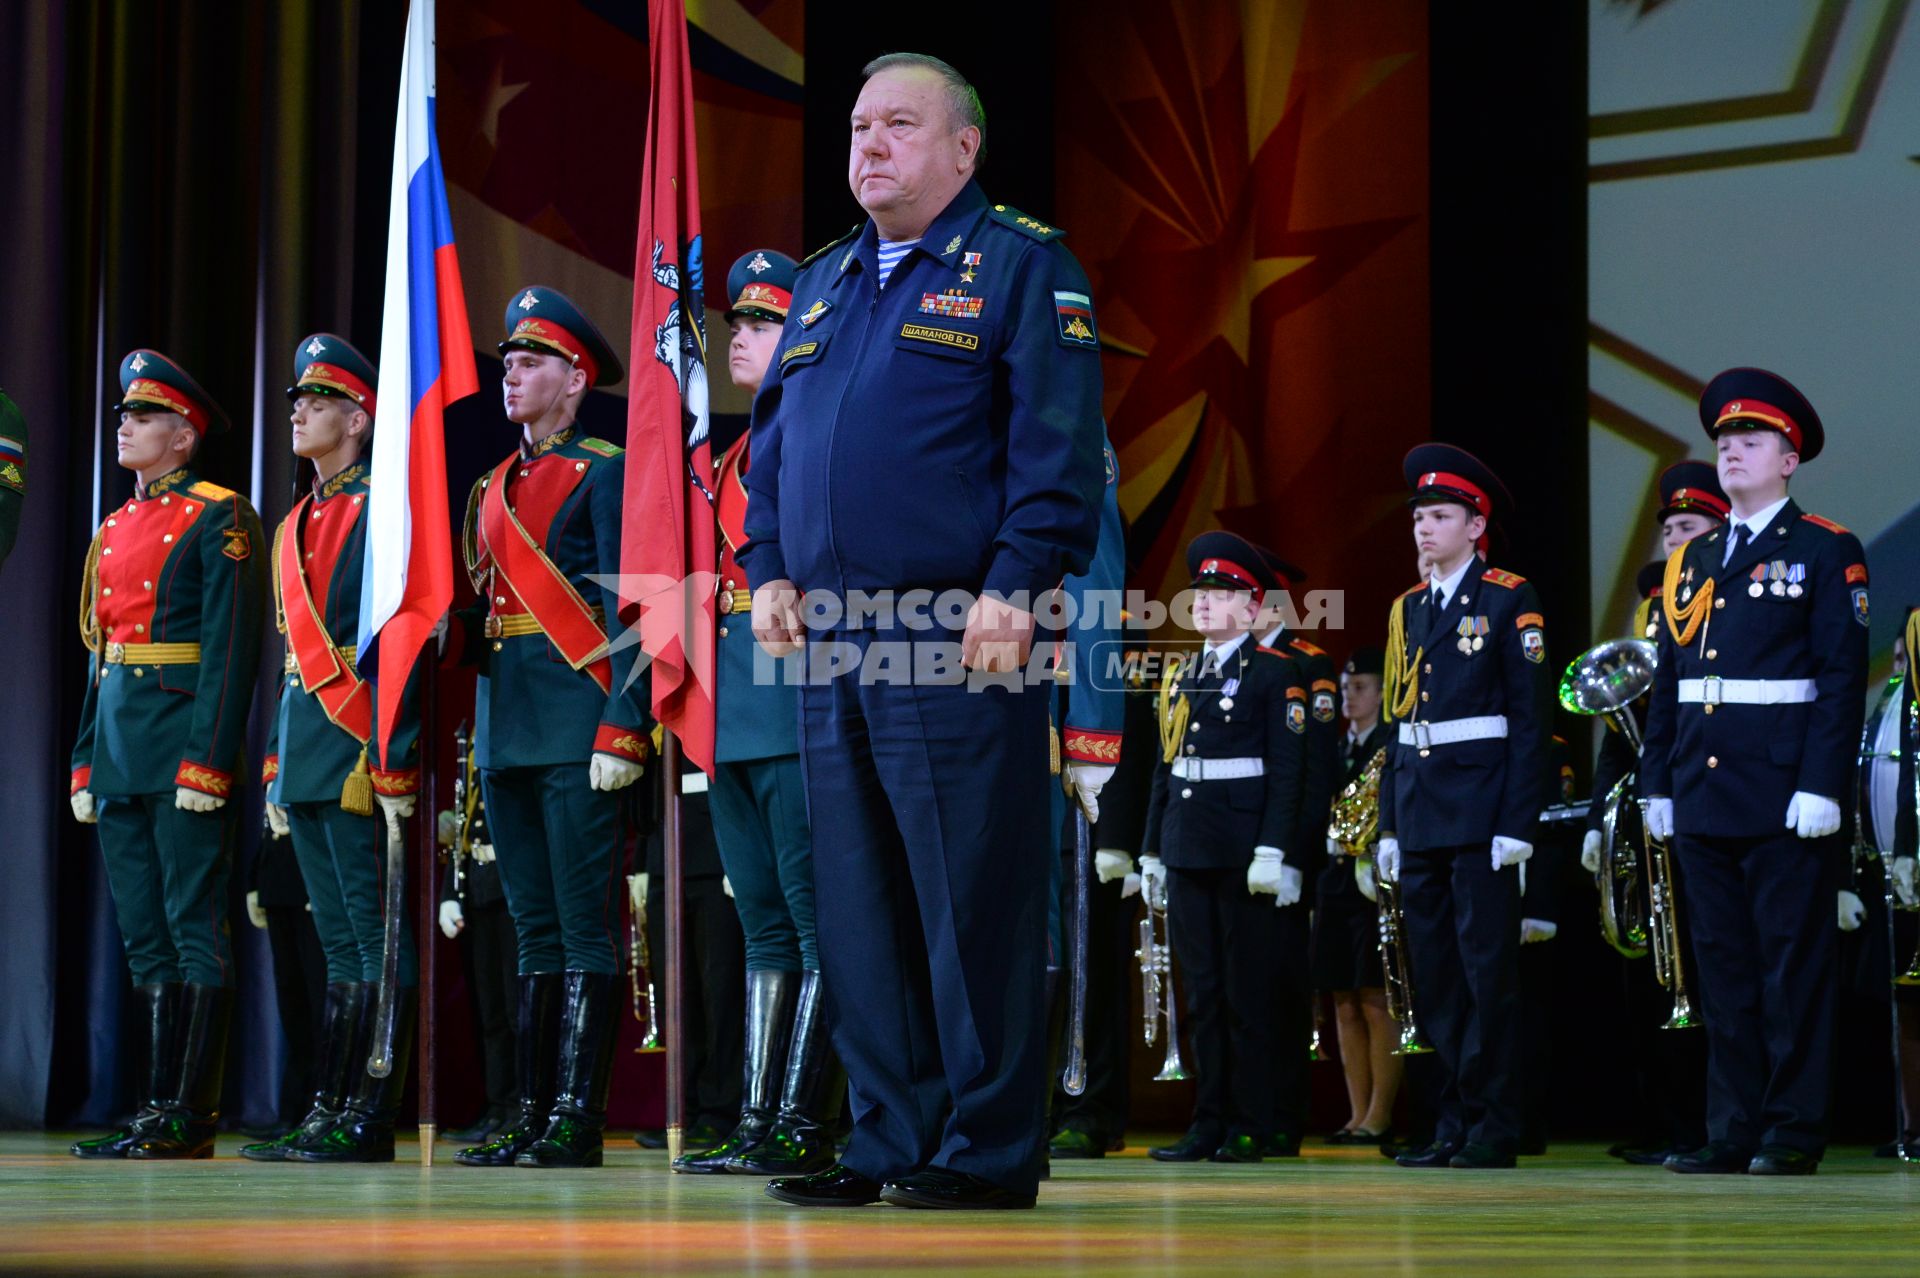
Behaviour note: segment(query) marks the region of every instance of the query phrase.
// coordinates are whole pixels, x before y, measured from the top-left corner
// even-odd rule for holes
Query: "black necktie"
[[[1746,543],[1750,545],[1757,535],[1746,525],[1737,523],[1729,540],[1727,552],[1723,559],[1723,566],[1730,563],[1732,558],[1736,556],[1742,548],[1742,536],[1746,536]]]

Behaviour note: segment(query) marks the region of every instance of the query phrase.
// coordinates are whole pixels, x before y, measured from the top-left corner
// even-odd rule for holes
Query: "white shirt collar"
[[[1282,623],[1266,633],[1260,642],[1260,646],[1272,649],[1276,649],[1286,633],[1286,625]]]
[[[1439,588],[1441,607],[1447,606],[1462,583],[1469,570],[1481,562],[1476,554],[1469,554],[1460,568],[1447,578],[1443,580],[1436,577],[1430,577],[1430,588]]]
[[[1778,516],[1790,498],[1785,496],[1744,521],[1730,514],[1727,530],[1729,541],[1736,529],[1743,525],[1751,529],[1754,538],[1764,532]]]
[[[1215,670],[1221,668],[1225,662],[1249,637],[1248,632],[1242,632],[1230,640],[1220,643],[1208,641],[1203,645],[1203,665],[1210,663]]]
[[[1350,721],[1347,731],[1348,742],[1352,745],[1358,745],[1363,742],[1373,729],[1362,730]],[[1378,726],[1379,721],[1377,717],[1374,726]]]

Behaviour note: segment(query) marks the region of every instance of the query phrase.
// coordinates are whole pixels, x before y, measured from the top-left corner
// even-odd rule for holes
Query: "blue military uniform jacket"
[[[1495,568],[1466,576],[1436,617],[1426,582],[1395,602],[1387,656],[1387,698],[1382,710],[1393,734],[1381,782],[1380,833],[1413,850],[1487,846],[1496,834],[1531,843],[1548,794],[1550,719],[1554,688],[1536,592],[1523,577]],[[1437,724],[1504,716],[1505,734],[1423,747],[1403,739],[1401,725]]]
[[[1075,619],[1065,638],[1074,645],[1070,666],[1072,679],[1061,687],[1054,709],[1054,720],[1060,729],[1061,761],[1117,767],[1121,755],[1126,691],[1119,662],[1122,655],[1122,631],[1119,614],[1125,583],[1125,532],[1119,508],[1117,466],[1110,445],[1103,445],[1107,483],[1102,497],[1100,532],[1094,557],[1086,572],[1068,577],[1061,587]]]
[[[1864,718],[1868,652],[1868,572],[1859,538],[1835,523],[1803,512],[1790,499],[1755,543],[1741,546],[1724,568],[1726,529],[1688,541],[1669,558],[1659,662],[1649,712],[1641,779],[1646,796],[1672,798],[1676,832],[1729,838],[1779,835],[1790,796],[1798,790],[1836,800],[1847,809]],[[1680,701],[1681,681],[1724,680],[1811,680],[1812,699],[1779,704]]]
[[[1034,597],[1086,568],[1099,536],[1102,428],[1099,345],[1084,275],[1054,229],[989,201],[969,182],[879,288],[876,227],[871,222],[803,262],[774,366],[755,401],[746,545],[739,556],[754,585],[784,578],[806,591],[958,589]]]

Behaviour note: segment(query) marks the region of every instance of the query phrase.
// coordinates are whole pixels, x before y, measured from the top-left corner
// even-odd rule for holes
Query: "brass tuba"
[[[1359,776],[1345,785],[1333,802],[1327,836],[1343,853],[1356,858],[1355,875],[1373,875],[1376,886],[1379,948],[1383,968],[1389,1014],[1400,1028],[1394,1055],[1416,1055],[1433,1051],[1420,1032],[1414,1015],[1412,973],[1399,885],[1376,874],[1369,853],[1379,829],[1380,784],[1388,750],[1383,747],[1375,752]]]

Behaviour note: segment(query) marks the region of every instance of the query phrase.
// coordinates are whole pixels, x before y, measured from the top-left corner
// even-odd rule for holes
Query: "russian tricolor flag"
[[[453,597],[453,548],[447,498],[444,429],[444,406],[478,390],[477,374],[435,130],[434,65],[434,0],[413,0],[408,14],[395,135],[385,291],[358,655],[360,672],[377,683],[377,721],[383,760],[409,672]]]

